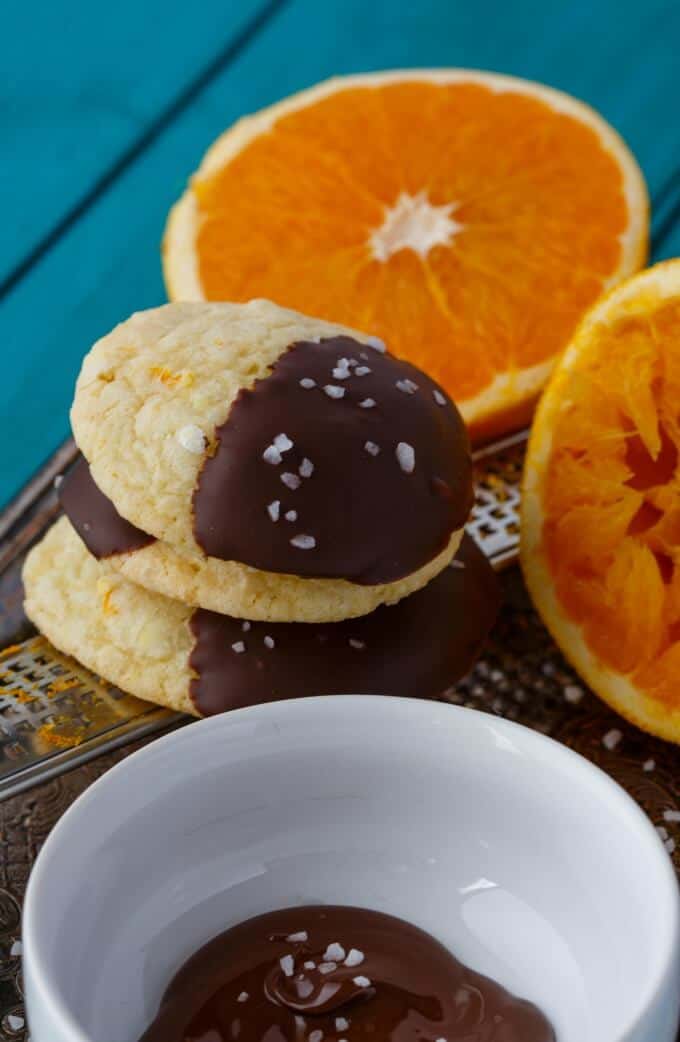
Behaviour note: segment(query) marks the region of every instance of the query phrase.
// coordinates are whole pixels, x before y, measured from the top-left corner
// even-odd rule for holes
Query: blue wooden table
[[[645,170],[655,208],[653,251],[655,260],[680,253],[680,4],[675,0],[602,0],[598,2],[463,0],[207,0],[197,4],[128,0],[104,7],[81,0],[42,1],[4,6],[0,38],[1,108],[0,350],[2,354],[0,480],[0,505],[9,500],[68,433],[67,413],[80,360],[94,339],[131,312],[163,301],[158,248],[166,214],[209,142],[236,117],[332,74],[391,67],[458,65],[496,70],[541,80],[573,93],[597,107],[625,135]]]

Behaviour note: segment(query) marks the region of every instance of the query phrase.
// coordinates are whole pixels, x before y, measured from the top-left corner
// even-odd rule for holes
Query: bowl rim
[[[656,859],[665,889],[663,894],[655,893],[655,901],[663,900],[669,911],[665,936],[655,950],[658,954],[654,969],[631,1014],[629,1022],[614,1042],[623,1042],[643,1023],[667,981],[669,972],[680,962],[680,891],[673,863],[651,821],[636,801],[605,771],[568,746],[525,725],[475,709],[447,703],[407,697],[350,694],[289,699],[250,706],[194,721],[152,741],[114,765],[79,795],[54,826],[41,849],[31,871],[25,895],[22,923],[23,965],[30,964],[31,983],[50,1021],[67,1042],[96,1042],[76,1021],[52,977],[46,954],[40,950],[39,906],[50,886],[50,860],[61,845],[64,831],[86,806],[98,798],[99,791],[133,764],[135,769],[161,745],[167,749],[180,743],[193,741],[204,730],[228,728],[245,717],[276,720],[278,714],[327,712],[330,703],[351,718],[353,708],[388,714],[404,713],[403,724],[409,715],[426,717],[438,711],[451,718],[461,714],[475,726],[507,732],[524,743],[524,752],[549,750],[575,773],[587,776],[601,789],[603,797],[614,799],[630,818],[626,827],[636,826],[639,834],[648,838],[648,856]]]

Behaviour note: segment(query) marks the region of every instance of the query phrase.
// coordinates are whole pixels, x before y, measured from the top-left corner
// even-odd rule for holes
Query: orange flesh
[[[666,706],[680,708],[680,414],[680,300],[661,304],[644,315],[628,316],[597,332],[597,348],[582,355],[564,387],[564,407],[557,415],[544,487],[544,544],[560,605],[573,620],[583,626],[585,639],[592,652],[607,666],[628,676],[635,687]]]
[[[620,237],[629,225],[621,171],[592,129],[527,95],[468,83],[447,85],[408,82],[384,86],[346,89],[279,119],[271,131],[258,137],[216,174],[193,182],[200,217],[197,245],[200,278],[206,298],[242,301],[261,295],[302,311],[355,326],[384,338],[392,350],[430,372],[460,403],[486,389],[497,374],[525,369],[554,356],[568,341],[577,322],[621,263]],[[451,217],[462,226],[448,245],[434,245],[424,257],[405,247],[383,261],[374,259],[369,240],[403,192],[413,196],[424,191],[433,206],[455,204]]]

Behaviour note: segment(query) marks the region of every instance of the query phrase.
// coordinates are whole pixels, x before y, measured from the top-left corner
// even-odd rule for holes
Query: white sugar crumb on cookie
[[[194,454],[203,454],[207,441],[206,436],[202,429],[194,424],[187,424],[177,431],[176,438],[179,444],[187,451]]]
[[[299,534],[290,539],[290,544],[299,549],[308,550],[316,548],[316,540],[313,536],[306,534]]]
[[[612,751],[616,749],[620,743],[623,737],[622,733],[619,729],[613,728],[604,735],[602,739],[602,744],[608,751]]]
[[[399,442],[396,447],[395,454],[400,467],[402,471],[408,474],[412,473],[415,469],[415,450],[411,445],[405,442]]]

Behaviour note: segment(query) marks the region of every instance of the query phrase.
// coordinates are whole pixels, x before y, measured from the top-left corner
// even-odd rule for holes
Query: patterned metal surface
[[[145,743],[153,732],[175,724],[178,718],[122,694],[51,648],[44,639],[34,636],[21,612],[20,567],[26,552],[58,512],[52,486],[56,464],[48,466],[22,497],[21,507],[0,531],[0,644],[19,642],[0,656],[0,917],[0,1042],[26,1042],[21,980],[20,909],[30,868],[47,834],[71,802],[114,763]],[[680,824],[674,820],[680,807],[680,748],[649,738],[612,713],[585,687],[560,654],[531,606],[518,569],[509,569],[501,576],[505,597],[504,608],[485,653],[472,672],[450,695],[451,701],[521,722],[571,746],[617,779],[650,814],[680,872]],[[525,438],[524,434],[479,452],[476,459],[477,504],[469,528],[498,567],[517,557],[519,481]],[[66,445],[59,460],[59,468],[72,457],[73,448]],[[80,744],[63,750],[75,734]],[[108,752],[112,744],[126,746]],[[21,786],[34,786],[17,795]]]

